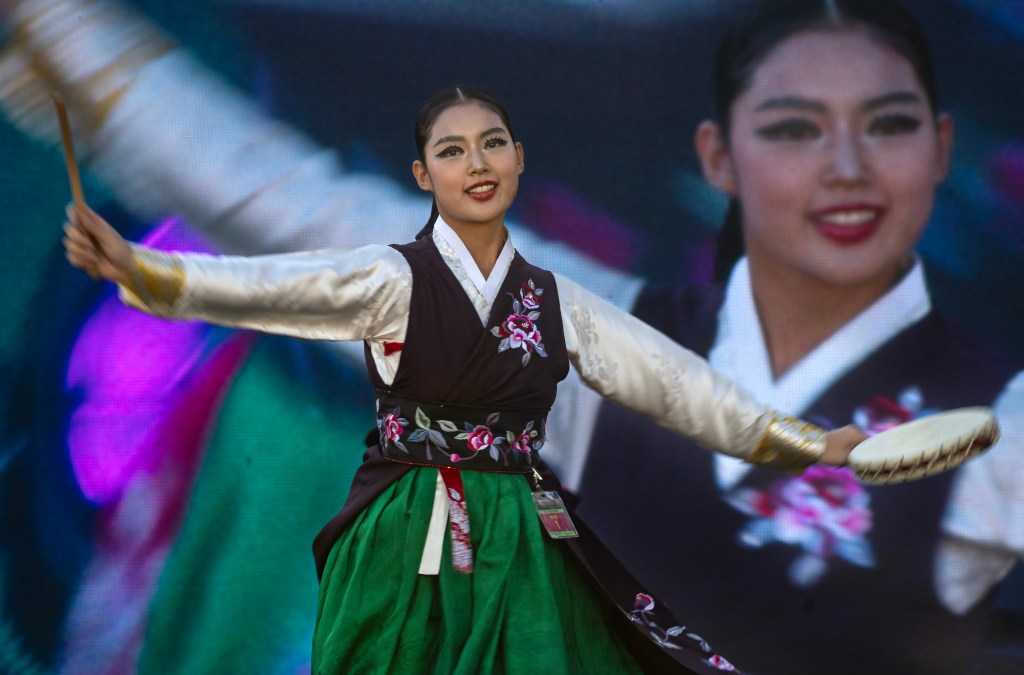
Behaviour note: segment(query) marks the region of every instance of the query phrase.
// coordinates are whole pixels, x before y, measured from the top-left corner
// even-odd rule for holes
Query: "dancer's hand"
[[[84,213],[80,213],[73,205],[69,205],[66,210],[68,220],[64,225],[65,236],[63,241],[66,251],[66,258],[72,265],[86,271],[92,278],[102,278],[120,284],[125,284],[129,282],[132,263],[132,253],[129,245],[103,218],[87,207]]]
[[[847,464],[849,455],[853,448],[868,437],[857,427],[852,424],[827,432],[826,437],[826,448],[818,463],[833,466],[843,466]]]

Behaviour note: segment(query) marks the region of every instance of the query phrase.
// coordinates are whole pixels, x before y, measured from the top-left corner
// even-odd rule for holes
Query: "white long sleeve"
[[[349,250],[331,249],[314,252],[251,257],[231,257],[194,254],[161,254],[137,246],[134,257],[150,278],[180,275],[181,285],[169,293],[147,293],[147,285],[140,283],[129,289],[122,286],[120,294],[124,303],[160,317],[180,319],[196,319],[219,325],[316,340],[367,341],[378,370],[385,382],[392,382],[398,365],[398,357],[385,355],[384,342],[401,342],[405,340],[412,287],[412,271],[400,252],[387,246],[367,246]]]
[[[961,470],[962,475],[954,487],[951,499],[958,507],[947,511],[943,527],[948,533],[986,548],[1003,548],[1013,555],[1024,557],[1024,471],[1020,468],[1024,456],[1024,373],[1019,373],[1010,382],[992,406],[1002,431],[1000,440],[983,455],[965,464]]]
[[[572,362],[585,383],[603,396],[711,449],[738,457],[750,458],[777,414],[758,402],[731,381],[713,370],[706,361],[631,315],[587,291],[574,282],[556,275],[567,348]]]
[[[956,613],[966,612],[1009,572],[1015,563],[1024,556],[1024,472],[1020,469],[1024,454],[1024,373],[1018,373],[992,406],[1001,429],[1001,439],[984,454],[964,465],[950,495],[950,506],[943,517],[943,530],[947,535],[940,544],[935,563],[936,591],[946,606]]]
[[[314,252],[251,257],[210,256],[199,254],[173,254],[165,257],[181,264],[184,281],[180,294],[173,303],[140,302],[140,297],[122,290],[122,297],[127,303],[167,318],[196,319],[219,325],[316,340],[356,340],[393,338],[401,332],[408,312],[412,281],[411,270],[401,254],[391,247],[368,246],[350,250],[333,249]]]

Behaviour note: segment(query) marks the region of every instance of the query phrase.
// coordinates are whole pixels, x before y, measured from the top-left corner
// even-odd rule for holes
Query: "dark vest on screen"
[[[741,546],[737,535],[751,517],[727,504],[715,482],[712,454],[631,413],[606,404],[601,411],[580,490],[579,513],[632,572],[668,602],[680,619],[697,623],[709,639],[748,673],[769,675],[895,673],[962,674],[971,671],[968,664],[979,644],[990,597],[964,617],[953,616],[938,602],[933,589],[933,563],[954,471],[904,485],[867,486],[874,523],[867,535],[876,557],[874,568],[860,566],[832,557],[823,578],[814,585],[799,588],[788,580],[788,570],[799,553],[797,547],[773,542],[759,549]],[[953,325],[935,310],[891,339],[831,387],[801,415],[836,427],[852,422],[854,409],[881,395],[894,399],[909,388],[918,387],[928,408],[942,409],[990,404],[1017,370]],[[683,288],[648,288],[640,297],[634,314],[705,357],[714,341],[718,313],[723,299],[721,289]],[[754,467],[738,487],[763,489],[786,476]]]

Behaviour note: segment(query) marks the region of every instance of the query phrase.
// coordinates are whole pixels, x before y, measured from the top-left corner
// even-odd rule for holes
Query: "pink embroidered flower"
[[[727,660],[719,655],[715,654],[707,660],[709,664],[720,670],[727,671],[736,671],[736,668]]]
[[[522,453],[530,453],[531,451],[530,442],[532,437],[530,429],[527,429],[517,435],[511,443],[511,448]]]
[[[397,417],[391,413],[387,413],[383,421],[382,428],[383,432],[387,439],[393,442],[398,440],[401,436],[404,430]]]
[[[522,304],[524,308],[531,310],[537,309],[540,305],[540,295],[543,293],[534,288],[532,280],[523,283],[520,292],[520,296],[522,300]]]
[[[859,409],[865,419],[864,429],[870,436],[911,420],[915,416],[913,411],[885,396],[876,396]]]
[[[895,400],[887,396],[875,396],[865,404],[858,407],[853,412],[852,421],[869,435],[876,434],[908,421],[937,412],[935,408],[926,408],[923,394],[917,386],[911,386],[898,393]]]
[[[498,329],[499,336],[509,340],[507,348],[517,349],[521,347],[528,352],[533,351],[541,341],[541,334],[533,322],[528,316],[521,314],[510,314]]]
[[[850,470],[813,465],[799,477],[777,483],[772,498],[774,509],[772,516],[777,522],[777,537],[788,543],[804,543],[804,547],[821,556],[833,555],[840,541],[859,538],[871,529],[871,513],[867,506],[869,497]]]
[[[468,447],[475,452],[488,448],[494,441],[494,437],[489,427],[481,425],[477,425],[468,435],[466,439]]]
[[[740,489],[728,499],[735,508],[754,517],[739,534],[742,544],[757,548],[772,542],[780,542],[800,547],[803,553],[790,570],[791,579],[798,585],[807,586],[816,582],[824,573],[827,559],[836,555],[859,566],[874,567],[874,557],[870,544],[864,537],[872,528],[872,515],[869,505],[870,497],[849,469],[818,466],[812,466],[800,476],[776,481],[766,490]]]
[[[520,299],[516,299],[512,293],[507,294],[512,298],[512,313],[498,326],[491,328],[491,333],[501,339],[498,348],[499,353],[511,349],[523,348],[522,365],[526,366],[534,353],[547,357],[542,341],[541,333],[534,323],[540,318],[540,298],[543,294],[543,289],[536,288],[532,279],[523,283],[520,290]]]
[[[628,617],[633,623],[642,625],[646,628],[643,630],[654,643],[665,649],[684,649],[679,640],[680,636],[691,642],[685,643],[691,646],[695,644],[705,654],[714,654],[711,646],[699,635],[693,632],[687,632],[687,626],[678,624],[665,628],[658,622],[665,618],[659,619],[654,611],[655,601],[651,595],[644,593],[637,593],[634,598],[634,608],[628,612]],[[722,670],[736,670],[730,663],[720,656],[712,655],[707,658],[705,662]]]
[[[649,611],[653,610],[655,606],[655,602],[653,597],[644,593],[639,593],[635,596],[634,603],[634,609],[638,611]]]

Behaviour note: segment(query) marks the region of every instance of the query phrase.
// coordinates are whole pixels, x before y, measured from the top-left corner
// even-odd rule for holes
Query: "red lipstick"
[[[482,181],[474,184],[468,187],[465,192],[471,198],[477,201],[487,201],[491,199],[496,195],[498,183],[492,181]],[[491,188],[474,192],[472,191],[479,188]]]
[[[855,245],[871,237],[880,227],[885,210],[876,205],[864,204],[844,204],[810,212],[810,218],[813,226],[821,235],[834,242],[841,245]]]

